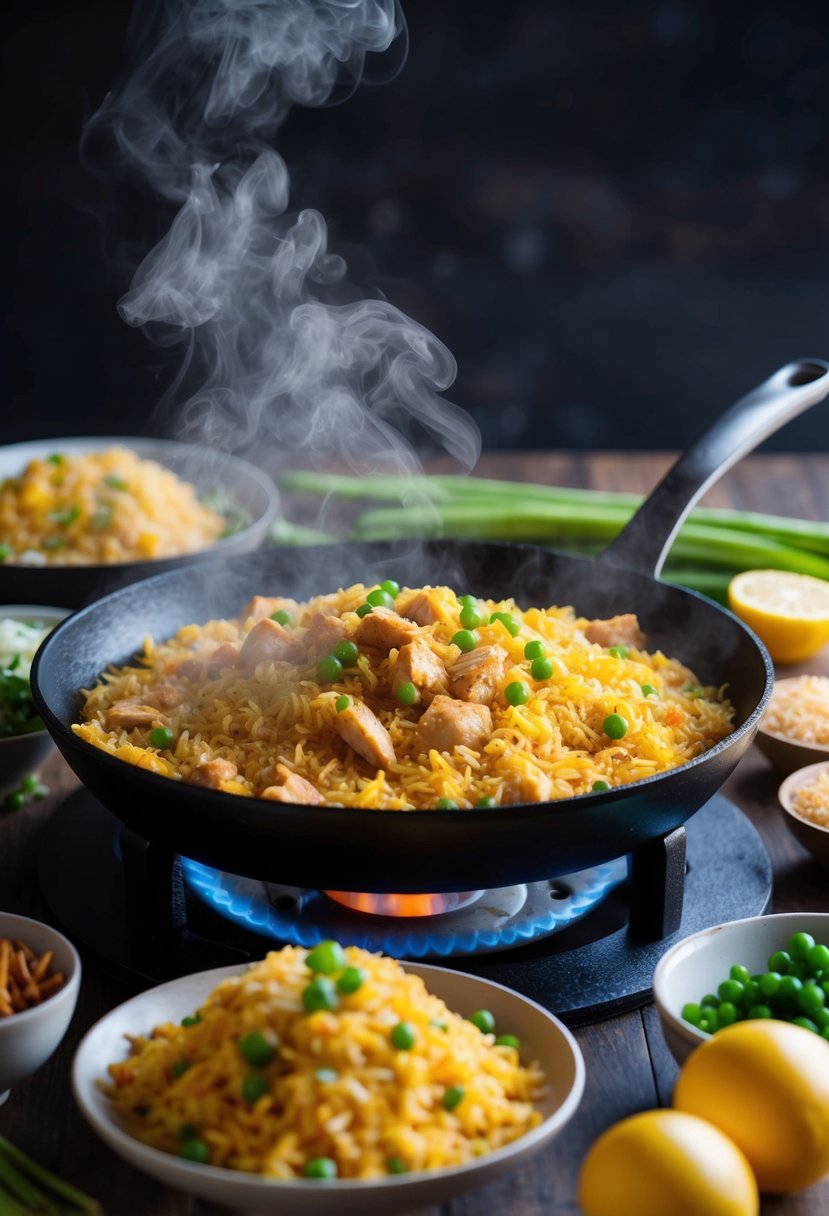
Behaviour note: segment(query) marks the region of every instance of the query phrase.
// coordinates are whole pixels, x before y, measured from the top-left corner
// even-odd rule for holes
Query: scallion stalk
[[[0,1185],[15,1199],[21,1203],[26,1211],[40,1212],[47,1216],[59,1216],[59,1208],[32,1182],[22,1173],[17,1168],[7,1156],[0,1152]]]
[[[100,1203],[61,1178],[47,1170],[0,1135],[0,1154],[18,1171],[56,1197],[72,1206],[85,1216],[101,1216],[102,1210]],[[6,1216],[1,1207],[0,1216]],[[24,1215],[27,1209],[21,1208]],[[7,1216],[12,1216],[11,1210]]]

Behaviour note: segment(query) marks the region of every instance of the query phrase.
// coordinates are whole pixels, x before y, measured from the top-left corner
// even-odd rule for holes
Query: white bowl
[[[704,995],[716,992],[719,984],[729,976],[730,967],[736,963],[744,965],[753,974],[768,971],[768,957],[776,951],[785,948],[793,933],[803,931],[809,933],[819,942],[829,944],[829,913],[803,911],[754,917],[714,926],[683,939],[665,953],[656,967],[653,980],[654,999],[660,1016],[663,1034],[673,1056],[680,1065],[694,1048],[712,1036],[682,1019],[681,1010],[686,1003],[699,1002]]]
[[[0,796],[15,787],[24,776],[37,770],[50,753],[54,746],[51,736],[43,729],[25,734],[0,738]],[[0,618],[11,618],[18,621],[38,620],[52,627],[70,615],[70,609],[38,605],[0,605]]]
[[[809,851],[818,863],[825,869],[829,870],[829,827],[824,827],[798,814],[794,804],[794,797],[799,788],[816,780],[822,772],[829,772],[829,761],[825,761],[793,771],[782,783],[778,791],[778,797],[787,827],[802,846]]]
[[[145,1033],[161,1021],[177,1021],[200,1005],[220,980],[247,969],[236,965],[191,975],[149,990],[110,1012],[89,1031],[78,1048],[72,1071],[74,1094],[84,1116],[105,1143],[134,1166],[167,1185],[240,1210],[291,1216],[390,1216],[446,1203],[454,1196],[493,1180],[541,1149],[565,1126],[579,1105],[584,1087],[584,1062],[572,1034],[548,1010],[500,985],[446,969],[407,962],[404,969],[422,977],[430,991],[443,998],[450,1009],[467,1016],[479,1008],[489,1008],[498,1022],[520,1038],[524,1060],[537,1060],[547,1075],[549,1094],[539,1105],[544,1121],[517,1141],[462,1166],[368,1180],[273,1180],[251,1173],[193,1164],[140,1143],[126,1132],[97,1082],[106,1078],[106,1064],[125,1057],[125,1034]]]
[[[0,1104],[7,1098],[9,1089],[36,1071],[53,1053],[63,1038],[70,1023],[76,1004],[80,985],[81,965],[77,952],[65,937],[50,926],[27,917],[0,911],[0,937],[23,940],[37,955],[51,949],[55,955],[51,970],[64,972],[64,985],[38,1005],[0,1019]]]

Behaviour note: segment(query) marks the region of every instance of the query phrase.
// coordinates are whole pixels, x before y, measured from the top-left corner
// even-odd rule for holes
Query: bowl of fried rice
[[[232,966],[185,977],[147,991],[112,1011],[87,1033],[74,1059],[73,1084],[76,1100],[93,1129],[116,1153],[163,1183],[240,1210],[323,1216],[330,1212],[392,1215],[443,1203],[510,1170],[557,1136],[578,1108],[584,1085],[584,1063],[573,1036],[550,1012],[504,987],[472,976],[325,942],[311,950],[286,946],[247,968]]]
[[[23,602],[58,602],[75,608],[117,587],[187,562],[251,550],[262,543],[277,513],[278,495],[270,477],[247,461],[190,444],[158,439],[89,437],[21,443],[0,448],[0,585],[5,599]]]

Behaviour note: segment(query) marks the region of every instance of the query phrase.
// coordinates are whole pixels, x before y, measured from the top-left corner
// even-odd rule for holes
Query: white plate
[[[144,992],[109,1013],[88,1032],[77,1050],[71,1074],[75,1096],[85,1118],[105,1143],[134,1166],[167,1185],[240,1210],[292,1216],[390,1216],[445,1203],[453,1197],[499,1177],[542,1148],[564,1127],[579,1106],[584,1086],[584,1063],[579,1047],[566,1027],[539,1005],[498,984],[442,968],[406,962],[405,970],[422,977],[429,990],[442,998],[450,1009],[466,1017],[481,1007],[491,1010],[498,1024],[519,1036],[523,1061],[537,1060],[547,1075],[549,1094],[539,1105],[544,1121],[517,1141],[465,1165],[432,1172],[419,1172],[371,1180],[268,1180],[256,1174],[194,1164],[142,1144],[127,1133],[96,1082],[107,1078],[106,1065],[126,1057],[124,1034],[146,1033],[161,1021],[178,1021],[198,1007],[221,980],[246,970],[245,966],[231,966],[187,976]]]

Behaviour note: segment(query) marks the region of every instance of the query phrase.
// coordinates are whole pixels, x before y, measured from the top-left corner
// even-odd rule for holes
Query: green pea
[[[703,1008],[708,1007],[716,1008],[719,1003],[718,997],[710,993],[704,995],[699,1003]]]
[[[336,982],[337,989],[344,994],[352,994],[359,990],[368,977],[366,972],[361,968],[357,966],[347,966],[338,978]]]
[[[650,684],[646,684],[640,685],[642,694],[646,698],[653,696],[659,696],[656,688]]]
[[[780,950],[773,953],[768,960],[768,966],[769,972],[777,972],[783,975],[788,974],[791,964],[791,957],[788,952]]]
[[[350,704],[350,697],[346,694],[342,694],[335,699],[335,710],[339,713],[346,709]]]
[[[30,774],[23,777],[20,786],[20,788],[25,795],[33,795],[37,790],[39,786],[39,782],[37,776],[33,774]]]
[[[356,615],[362,619],[367,615],[371,613],[372,607],[370,603],[365,603],[356,609]]]
[[[595,792],[607,792],[611,787],[609,783],[602,779],[598,779],[591,785],[591,790]]]
[[[327,940],[320,943],[307,954],[306,965],[312,972],[329,975],[345,967],[345,955],[342,947],[337,941]]]
[[[814,1019],[817,1013],[825,1007],[826,997],[823,989],[813,980],[806,980],[798,994],[798,1004],[803,1013],[810,1018]]]
[[[539,640],[531,640],[525,644],[524,651],[524,657],[528,660],[533,660],[545,657],[547,652],[544,643]]]
[[[320,1179],[332,1179],[337,1177],[338,1173],[338,1169],[336,1163],[333,1159],[325,1157],[318,1157],[307,1160],[304,1170],[305,1176],[309,1178]]]
[[[513,706],[519,706],[524,704],[529,700],[530,694],[530,688],[522,681],[514,681],[507,685],[504,691],[504,695],[507,702]]]
[[[181,1146],[179,1155],[186,1160],[200,1164],[207,1164],[210,1159],[210,1150],[208,1144],[200,1138],[195,1137],[190,1139],[184,1140]]]
[[[451,1111],[457,1108],[465,1096],[465,1089],[461,1086],[455,1085],[447,1088],[444,1093],[442,1103],[445,1110]]]
[[[343,667],[350,667],[354,666],[359,656],[359,649],[352,641],[344,640],[337,645],[333,652],[334,657],[341,663]]]
[[[816,944],[809,952],[808,962],[814,973],[826,970],[829,966],[829,946],[822,944]]]
[[[249,1073],[244,1079],[242,1085],[242,1096],[244,1101],[249,1105],[255,1104],[268,1090],[268,1083],[265,1077],[259,1073]]]
[[[259,1031],[254,1031],[237,1041],[237,1047],[245,1062],[253,1067],[264,1067],[272,1061],[276,1054],[276,1047]]]
[[[495,1037],[494,1046],[502,1046],[511,1048],[516,1051],[520,1051],[520,1041],[517,1036],[510,1034],[502,1034]]]
[[[9,546],[4,544],[0,544],[0,563],[5,562],[11,554],[11,550]]]
[[[718,1027],[718,1021],[717,1010],[711,1007],[705,1007],[702,1011],[698,1028],[705,1033],[711,1034],[715,1032]]]
[[[816,943],[813,936],[805,932],[797,932],[791,936],[788,946],[789,952],[792,958],[798,960],[807,960]]]
[[[332,980],[323,976],[317,976],[307,985],[302,994],[302,1002],[305,1009],[309,1012],[323,1011],[335,1011],[339,1003],[335,986]]]
[[[475,803],[476,808],[485,809],[491,808],[497,805],[495,797],[491,796],[484,796]]]
[[[165,727],[156,727],[150,732],[149,739],[151,746],[160,749],[167,749],[174,740],[174,733]]]
[[[341,676],[343,671],[343,667],[340,661],[333,654],[329,654],[320,658],[317,663],[317,672],[321,680],[327,682],[337,682]]]
[[[729,977],[741,983],[745,986],[751,979],[751,975],[746,967],[740,964],[735,964],[730,967]]]
[[[733,1024],[738,1018],[738,1010],[735,1003],[728,1001],[723,1001],[720,1005],[717,1011],[717,1022],[718,1028]]]
[[[492,1013],[488,1010],[483,1009],[475,1012],[470,1016],[469,1021],[477,1027],[482,1033],[487,1034],[493,1033],[495,1028],[495,1019]]]
[[[761,992],[759,981],[749,978],[743,986],[742,1007],[746,1008],[758,1002],[763,994]]]
[[[609,655],[618,659],[627,659],[629,656],[629,647],[624,644],[620,644],[609,647]]]
[[[796,1003],[803,985],[801,979],[796,976],[789,974],[782,977],[778,993],[779,998],[782,1002],[790,1004]]]
[[[394,1026],[391,1031],[390,1037],[392,1045],[398,1050],[409,1050],[415,1045],[417,1035],[415,1027],[410,1023],[402,1021]]]
[[[458,646],[463,653],[468,653],[476,649],[478,642],[475,633],[467,629],[463,629],[454,634],[451,641],[454,645]]]
[[[490,623],[499,622],[503,624],[511,636],[515,637],[521,631],[521,625],[507,612],[493,612],[490,617]]]
[[[385,579],[380,585],[380,589],[384,591],[393,598],[396,598],[400,592],[400,587],[399,583],[391,579]]]
[[[47,457],[47,461],[52,464],[57,466],[64,462],[64,458],[63,454],[55,452],[51,454]]]
[[[285,610],[278,610],[271,615],[271,619],[284,627],[291,625],[293,623],[291,614]]]
[[[803,1016],[798,1016],[791,1019],[792,1024],[797,1025],[803,1028],[811,1031],[815,1033],[819,1033],[819,1029],[815,1022],[808,1018]]]
[[[436,808],[443,810],[455,810],[459,809],[458,804],[455,800],[447,797],[441,797],[436,804]]]
[[[553,663],[549,658],[541,657],[533,660],[531,666],[531,674],[533,678],[538,681],[542,681],[550,679],[553,673]]]
[[[460,611],[459,618],[460,623],[465,630],[474,630],[484,623],[484,613],[474,604],[465,604]]]
[[[179,1130],[179,1137],[182,1141],[197,1138],[197,1128],[191,1123],[184,1123]]]
[[[761,1005],[756,1005],[749,1009],[748,1016],[751,1019],[769,1019],[773,1017],[772,1009],[768,1005],[760,1004]]]
[[[5,804],[9,810],[19,810],[25,805],[26,797],[22,790],[15,790],[6,795]]]
[[[181,1026],[185,1028],[191,1027],[201,1022],[201,1015],[197,1012],[196,1014],[184,1016],[181,1020]]]
[[[415,706],[420,700],[420,693],[412,682],[406,681],[398,685],[395,691],[396,698],[401,705],[408,706]]]
[[[702,1011],[700,1005],[694,1002],[688,1002],[681,1008],[681,1016],[683,1020],[687,1021],[694,1026],[698,1026],[700,1022]]]
[[[366,598],[366,603],[373,607],[382,607],[392,611],[395,607],[395,601],[394,597],[381,587],[369,592]]]
[[[744,985],[736,980],[729,979],[720,983],[717,990],[720,1000],[728,1003],[739,1004],[742,998],[744,990]]]
[[[172,1072],[175,1078],[180,1078],[189,1068],[191,1063],[187,1059],[179,1058],[172,1063]]]
[[[610,738],[614,740],[620,740],[625,736],[628,730],[628,722],[623,716],[617,713],[613,713],[605,718],[603,724],[603,732]]]
[[[314,1076],[317,1081],[322,1084],[331,1084],[337,1081],[339,1076],[338,1072],[330,1068],[322,1067],[315,1070]]]
[[[408,1167],[405,1161],[398,1156],[391,1156],[386,1159],[386,1166],[388,1174],[398,1175],[408,1173]]]

